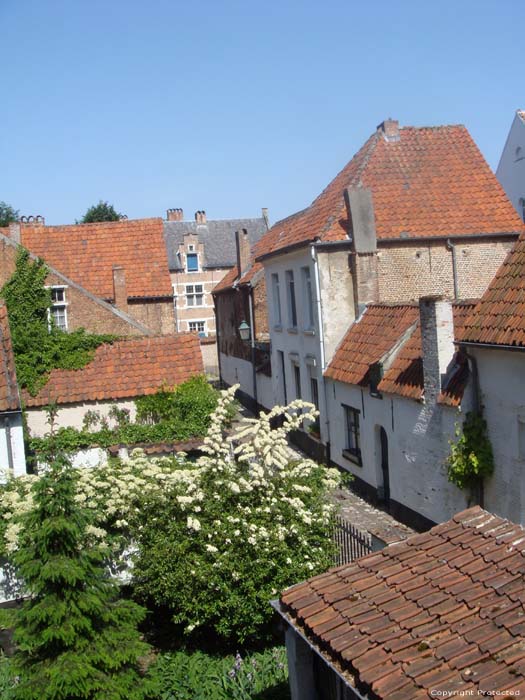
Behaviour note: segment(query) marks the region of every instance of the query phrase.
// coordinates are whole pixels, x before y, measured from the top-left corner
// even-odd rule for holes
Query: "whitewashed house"
[[[383,121],[361,149],[309,207],[275,224],[254,247],[255,260],[264,266],[268,304],[274,403],[283,403],[298,397],[314,402],[320,410],[320,440],[307,431],[296,436],[299,443],[318,458],[330,457],[332,441],[338,441],[339,424],[333,425],[328,404],[331,400],[324,373],[346,331],[369,303],[413,301],[430,294],[443,294],[452,299],[479,298],[524,226],[464,126],[401,128],[395,120]],[[480,176],[472,179],[473,167]]]
[[[503,187],[507,195],[522,219],[525,219],[525,111],[517,110],[504,146],[496,172],[496,176]]]
[[[26,463],[24,443],[22,413],[9,325],[6,305],[1,301],[0,306],[0,480],[4,480],[8,472],[16,477],[26,473]]]
[[[522,235],[477,306],[466,320],[463,331],[459,334],[460,346],[474,368],[479,403],[483,409],[494,454],[495,467],[493,476],[484,483],[484,502],[487,508],[504,517],[508,517],[519,523],[525,523],[525,250],[525,239]]]
[[[421,298],[419,304],[371,304],[344,337],[325,373],[331,430],[331,460],[354,475],[354,487],[370,500],[382,502],[396,517],[424,529],[449,517],[466,506],[469,495],[447,481],[446,460],[450,452],[449,440],[455,439],[456,424],[463,421],[464,413],[472,408],[471,390],[465,391],[470,374],[465,356],[455,351],[454,332],[460,331],[465,317],[473,307],[472,303],[458,302],[453,304],[448,300],[436,296]]]

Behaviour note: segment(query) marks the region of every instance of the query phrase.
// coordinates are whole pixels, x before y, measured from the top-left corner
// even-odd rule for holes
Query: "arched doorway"
[[[382,479],[382,495],[385,506],[388,508],[390,501],[389,461],[388,450],[388,438],[385,429],[381,426],[379,429],[379,439],[380,447],[379,454]]]

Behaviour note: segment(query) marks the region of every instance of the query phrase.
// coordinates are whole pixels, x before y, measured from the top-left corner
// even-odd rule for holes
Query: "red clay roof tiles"
[[[308,208],[276,223],[257,244],[255,250],[257,257],[267,256],[287,247],[319,239],[323,241],[345,240],[352,229],[344,202],[344,189],[351,187],[371,188],[374,206],[377,240],[387,240],[402,237],[411,238],[518,232],[523,231],[523,224],[467,130],[464,126],[419,127],[400,128],[398,141],[386,141],[379,131],[372,135],[361,149]]]
[[[282,610],[293,625],[301,625],[302,631],[318,648],[321,654],[354,677],[360,688],[379,699],[391,699],[395,693],[407,700],[429,696],[432,691],[472,690],[472,695],[514,687],[523,689],[525,682],[525,612],[525,581],[522,575],[514,576],[506,564],[516,557],[525,564],[525,532],[522,527],[496,517],[477,506],[458,514],[451,520],[433,528],[424,536],[415,536],[358,560],[351,566],[339,567],[284,591],[281,597]],[[339,584],[346,589],[346,600],[353,603],[347,607],[332,604],[329,591]],[[385,575],[386,570],[406,572],[413,588],[408,594],[396,576]],[[479,565],[475,576],[462,558],[464,553],[471,553]],[[318,624],[321,619],[331,619],[331,629],[341,629],[341,636],[335,637]],[[423,572],[414,564],[422,555],[432,567]],[[502,540],[499,534],[501,524],[513,534],[512,540]],[[497,560],[485,559],[482,551],[498,551],[501,555]],[[391,598],[383,600],[375,594],[379,586],[385,588]],[[511,591],[505,590],[501,581],[514,578],[515,588]],[[355,566],[358,572],[349,579],[347,575]],[[427,624],[421,624],[421,617],[426,617]]]
[[[25,391],[23,396],[25,404],[28,408],[44,406],[53,401],[62,404],[81,403],[91,401],[104,401],[135,397],[154,393],[163,386],[174,386],[203,371],[203,365],[199,339],[196,334],[184,333],[179,335],[132,338],[99,346],[91,363],[79,370],[53,370],[47,383],[36,397],[32,397]]]
[[[8,320],[7,309],[3,301],[0,304],[0,412],[9,411],[17,411],[21,408],[15,368],[15,364],[11,340],[10,330]]]
[[[400,345],[392,363],[377,386],[380,392],[395,394],[421,401],[423,394],[423,374],[421,340],[418,308],[416,304],[373,304],[368,307],[360,320],[352,325],[343,339],[325,373],[325,377],[351,384],[366,385],[369,381],[370,365],[380,361],[383,356],[393,351],[396,345]],[[455,367],[448,378],[447,385],[439,396],[440,403],[457,407],[461,402],[468,375],[468,365],[465,358],[460,352],[455,355]],[[453,303],[454,326],[456,335],[462,331],[465,319],[476,303],[472,301]]]
[[[458,341],[518,347],[525,347],[525,235],[522,234],[499,269],[480,301],[465,321],[463,331],[458,337]]]
[[[114,299],[113,278],[113,266],[118,265],[124,268],[128,297],[153,297],[172,296],[173,292],[168,267],[168,260],[164,240],[162,218],[145,219],[58,226],[21,225],[21,244],[61,272],[80,284],[92,293],[104,299]]]

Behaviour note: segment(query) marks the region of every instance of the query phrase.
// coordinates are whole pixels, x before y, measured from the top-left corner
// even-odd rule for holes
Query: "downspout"
[[[318,260],[315,245],[311,245],[311,255],[314,265],[315,286],[317,315],[319,332],[320,360],[321,365],[320,380],[322,387],[322,394],[324,398],[325,410],[326,414],[325,421],[327,435],[326,452],[326,461],[329,466],[331,460],[330,455],[330,447],[331,443],[330,434],[330,426],[328,406],[326,384],[324,379],[325,361],[325,349],[324,336],[322,306],[320,291],[320,278]]]
[[[452,243],[450,239],[447,239],[446,246],[447,244],[447,249],[451,251],[452,257],[453,284],[454,290],[454,297],[457,301],[459,298],[458,279],[457,274],[457,266],[456,249],[456,245]]]
[[[251,357],[253,377],[253,392],[255,405],[255,409],[254,413],[257,413],[258,409],[257,379],[255,357],[255,328],[254,323],[253,300],[253,288],[250,283],[248,296],[250,324],[251,332]]]
[[[221,361],[220,354],[221,356],[220,347],[220,316],[218,312],[219,307],[218,302],[216,297],[212,295],[214,303],[215,318],[216,330],[216,338],[217,356],[218,364],[219,380],[219,384],[220,388],[224,388],[222,376]]]
[[[471,371],[473,380],[473,395],[474,409],[478,415],[481,415],[482,410],[480,397],[479,374],[476,358],[468,353],[462,345],[461,348],[465,355],[469,364],[469,370]],[[479,483],[479,489],[478,496],[479,504],[483,509],[484,505],[484,483],[482,479]]]
[[[177,283],[173,284],[173,300],[174,312],[176,332],[179,333],[180,331],[179,323],[178,308],[177,309],[178,304]]]
[[[4,419],[4,426],[6,434],[6,442],[8,461],[8,466],[10,473],[14,473],[14,464],[12,444],[12,438],[10,420],[7,416]]]

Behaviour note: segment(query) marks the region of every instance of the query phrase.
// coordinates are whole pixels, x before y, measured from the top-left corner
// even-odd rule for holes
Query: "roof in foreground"
[[[179,270],[183,269],[178,253],[179,246],[183,244],[185,235],[196,234],[200,242],[204,247],[204,256],[203,267],[214,268],[225,268],[234,266],[237,262],[236,253],[235,232],[243,229],[247,229],[250,244],[254,245],[267,230],[266,218],[257,218],[218,220],[208,220],[204,223],[193,221],[164,221],[164,235],[168,256],[170,270]]]
[[[21,408],[15,368],[15,364],[7,312],[7,308],[4,302],[0,300],[0,412],[17,411]]]
[[[377,387],[379,391],[419,400],[423,399],[424,387],[421,339],[419,324],[419,309],[416,303],[397,304],[393,303],[370,304],[358,322],[352,324],[337,349],[325,372],[326,377],[349,384],[365,386],[369,383],[371,366],[391,354],[393,358]],[[446,383],[439,397],[439,402],[452,406],[460,405],[468,377],[468,364],[462,353],[456,353]],[[452,303],[455,335],[461,334],[465,318],[475,305],[474,301],[461,301]]]
[[[275,253],[284,248],[318,239],[325,242],[344,240],[352,233],[344,200],[345,188],[371,188],[374,206],[377,240],[385,240],[403,238],[440,237],[519,232],[523,231],[523,224],[466,128],[457,124],[453,126],[399,128],[399,140],[386,140],[380,128],[366,142],[360,150],[309,207],[275,224],[257,245],[256,256],[261,257]]]
[[[509,253],[484,294],[478,304],[466,320],[464,328],[458,339],[464,342],[470,342],[491,345],[509,346],[519,348],[525,348],[525,235],[522,234]]]
[[[41,407],[53,402],[64,404],[114,400],[137,397],[154,393],[164,386],[174,386],[203,371],[203,363],[198,334],[184,333],[175,335],[132,338],[98,346],[93,361],[80,370],[53,370],[46,384],[35,398],[24,392],[24,400],[27,407]]]
[[[124,268],[128,298],[150,298],[172,296],[173,292],[169,273],[167,256],[163,236],[163,224],[160,218],[55,226],[21,225],[21,244],[92,293],[104,299],[114,299],[113,276],[113,266],[120,266]]]
[[[317,647],[322,656],[354,678],[352,684],[362,693],[373,693],[374,699],[407,700],[463,694],[475,696],[506,691],[508,696],[525,694],[525,531],[521,526],[493,515],[476,506],[431,529],[428,533],[417,535],[288,589],[281,596],[282,609],[293,626],[297,626]]]

